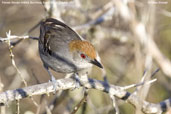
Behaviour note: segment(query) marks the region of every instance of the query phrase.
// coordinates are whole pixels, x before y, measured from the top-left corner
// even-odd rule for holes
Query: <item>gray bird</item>
[[[47,20],[41,22],[40,28],[39,47],[39,53],[44,66],[48,72],[51,77],[51,81],[56,81],[55,79],[49,70],[49,68],[57,72],[64,73],[76,73],[85,69],[92,67],[92,63],[93,64],[101,68],[103,68],[101,63],[98,60],[99,57],[93,45],[89,42],[85,40],[81,37],[73,30],[70,27],[63,23],[57,20],[52,18],[45,19]]]

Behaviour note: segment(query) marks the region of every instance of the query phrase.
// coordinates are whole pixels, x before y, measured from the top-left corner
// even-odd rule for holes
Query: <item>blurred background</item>
[[[171,75],[162,69],[166,59],[170,64],[171,56],[171,0],[139,0],[135,1],[131,0],[65,0],[46,0],[42,1],[38,0],[26,0],[22,1],[18,0],[0,0],[0,37],[6,38],[6,34],[10,29],[12,35],[22,36],[23,35],[27,35],[35,37],[39,37],[39,21],[48,17],[52,17],[61,20],[77,31],[83,37],[93,43],[98,51],[107,74],[108,79],[110,84],[121,86],[124,86],[140,82],[145,70],[147,73],[147,80],[151,79],[151,75],[158,67],[161,70],[152,78],[157,78],[157,81],[144,89],[142,88],[138,93],[141,98],[153,103],[157,103],[167,98],[171,97]],[[47,82],[50,78],[44,68],[39,56],[38,49],[38,44],[37,40],[25,39],[14,45],[13,52],[16,65],[21,73],[21,75],[26,81],[29,86],[41,83]],[[34,101],[39,105],[36,105],[31,98],[22,99],[20,102],[20,113],[23,114],[47,113],[58,114],[67,114],[71,113],[75,105],[80,101],[83,96],[83,91],[81,89],[80,89],[66,91],[61,93],[56,101],[55,106],[52,110],[47,106],[54,101],[55,96],[54,94],[39,96],[33,96]],[[0,42],[0,91],[2,92],[8,90],[25,87],[16,69],[12,64],[8,44]],[[87,104],[85,110],[83,106],[78,110],[77,114],[111,114],[115,112],[110,98],[107,94],[96,90],[89,90]],[[132,105],[121,100],[117,99],[117,101],[121,114],[133,114],[131,113],[141,114]],[[16,112],[16,102],[8,103],[8,106],[1,108],[1,112],[6,112],[3,114],[12,114]],[[100,80],[103,80],[100,72],[97,67],[93,67],[92,72],[89,77]],[[155,45],[164,59],[160,59],[153,49],[148,44],[149,37],[155,44]],[[63,78],[63,74],[53,72],[56,78]],[[136,28],[138,24],[139,22],[145,28],[145,32],[141,29]],[[134,92],[134,88],[127,91]],[[19,39],[11,41],[16,43]]]

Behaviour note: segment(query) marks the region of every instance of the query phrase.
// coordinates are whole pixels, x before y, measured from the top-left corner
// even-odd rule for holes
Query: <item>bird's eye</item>
[[[81,56],[84,60],[86,57],[84,54],[81,54]]]

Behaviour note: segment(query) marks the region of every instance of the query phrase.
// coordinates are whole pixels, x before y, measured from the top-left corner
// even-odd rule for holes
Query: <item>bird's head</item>
[[[78,64],[83,65],[83,67],[89,66],[93,64],[101,68],[103,68],[102,64],[99,62],[99,58],[95,49],[93,45],[87,41],[75,40],[74,40],[70,42],[69,45],[70,52],[73,53],[73,57],[76,62],[78,62]]]

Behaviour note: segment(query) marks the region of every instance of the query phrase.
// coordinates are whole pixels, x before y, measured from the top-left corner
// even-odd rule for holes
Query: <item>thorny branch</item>
[[[14,55],[12,51],[12,48],[10,40],[11,36],[11,31],[8,32],[10,33],[6,33],[7,37],[8,40],[7,40],[9,48],[11,60],[12,60],[12,65],[14,66],[18,73],[25,86],[26,87],[27,87],[27,83],[23,77],[22,77],[21,73],[17,67],[15,62],[14,59]]]
[[[38,40],[38,38],[37,37],[33,37],[26,35],[27,36],[22,36],[10,35],[10,37],[4,38],[0,37],[0,42],[5,42],[9,40],[20,39],[26,39],[30,38],[31,39]]]
[[[89,89],[94,89],[102,91],[107,93],[107,94],[115,96],[123,100],[127,101],[135,106],[136,105],[140,105],[143,112],[148,113],[153,113],[162,112],[166,111],[170,106],[171,108],[171,98],[156,104],[141,100],[139,97],[134,94],[128,93],[130,92],[125,91],[125,87],[116,86],[111,84],[108,84],[105,82],[89,78],[87,79],[83,78],[80,78],[80,79],[82,86],[83,86]],[[51,82],[47,83],[39,84],[23,88],[21,88],[14,90],[8,90],[4,92],[0,93],[0,104],[3,105],[4,105],[11,101],[18,100],[31,96],[37,95],[48,94],[55,91]],[[70,78],[64,78],[66,79],[61,79],[57,80],[56,85],[58,85],[56,89],[59,90],[64,90],[71,89],[75,88],[78,83],[74,79]]]

